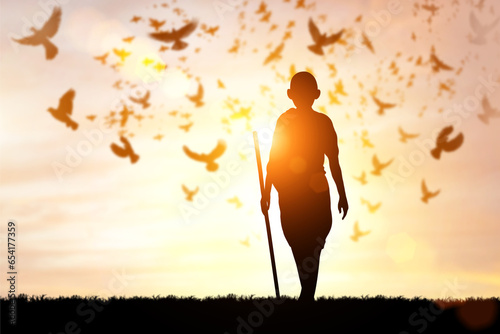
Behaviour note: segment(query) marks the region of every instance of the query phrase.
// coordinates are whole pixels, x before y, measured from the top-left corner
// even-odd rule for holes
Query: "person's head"
[[[313,75],[308,72],[303,71],[295,74],[292,78],[290,84],[290,89],[287,90],[287,94],[289,98],[293,101],[295,106],[300,109],[306,108],[310,108],[315,100],[320,96],[320,90],[318,89],[316,80]]]

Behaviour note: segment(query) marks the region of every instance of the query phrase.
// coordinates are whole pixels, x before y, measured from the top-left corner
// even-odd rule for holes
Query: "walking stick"
[[[269,220],[268,211],[263,212],[265,219],[267,235],[271,261],[276,297],[280,299],[279,287],[278,283],[276,267],[273,248],[272,239]],[[259,175],[259,179],[260,185],[261,195],[264,195],[264,183],[262,167],[261,160],[259,145],[257,133],[255,130],[253,133],[255,149],[256,151],[256,156]]]

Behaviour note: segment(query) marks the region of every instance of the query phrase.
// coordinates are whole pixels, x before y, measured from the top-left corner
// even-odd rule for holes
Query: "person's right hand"
[[[264,215],[267,214],[268,211],[270,206],[270,196],[268,195],[263,195],[261,199],[261,208],[262,212]]]

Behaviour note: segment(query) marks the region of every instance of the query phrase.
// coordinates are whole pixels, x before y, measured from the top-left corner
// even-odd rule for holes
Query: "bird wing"
[[[309,31],[314,42],[317,43],[320,39],[321,34],[318,28],[312,19],[311,17],[308,24],[309,30]]]
[[[483,28],[473,11],[471,11],[469,18],[470,24],[472,29],[476,34],[480,34],[480,33],[482,29]]]
[[[330,35],[325,41],[325,42],[322,44],[326,46],[327,45],[332,44],[339,40],[343,34],[344,30],[343,28],[342,30],[341,30],[335,34]]]
[[[383,103],[377,98],[373,95],[372,94],[372,98],[377,105],[377,106],[382,107]]]
[[[376,155],[374,155],[372,159],[372,162],[376,170],[377,169],[381,167],[381,164]]]
[[[61,20],[61,18],[62,12],[60,7],[54,7],[54,9],[51,16],[47,21],[40,31],[41,34],[48,37],[53,37],[58,30]]]
[[[128,150],[133,151],[130,143],[126,137],[122,136],[120,136],[120,140],[124,145],[124,149],[128,151]]]
[[[482,101],[482,106],[485,114],[489,116],[498,116],[500,115],[499,111],[491,107],[491,105],[485,94]]]
[[[421,189],[424,196],[428,195],[429,193],[429,191],[426,185],[425,180],[422,180],[421,185]]]
[[[199,161],[205,161],[203,155],[201,155],[192,151],[186,146],[184,144],[183,149],[183,150],[187,156],[194,160]]]
[[[452,133],[453,131],[453,126],[451,125],[442,129],[438,136],[436,140],[436,143],[444,143],[447,141],[448,135]]]
[[[136,104],[141,104],[143,100],[143,98],[141,98],[139,99],[132,96],[129,96],[129,99],[133,102],[138,103]]]
[[[207,155],[208,159],[213,160],[217,159],[219,157],[225,152],[227,145],[225,141],[221,139],[218,142],[217,146]]]
[[[188,188],[183,184],[182,185],[182,189],[185,194],[189,194],[190,192]]]
[[[159,32],[151,33],[148,35],[152,38],[162,42],[171,42],[175,41],[174,34],[173,32],[169,31],[161,31]]]
[[[462,133],[461,133],[455,137],[455,138],[443,144],[443,149],[448,152],[453,151],[457,149],[462,145],[464,137]]]
[[[196,28],[198,24],[198,20],[193,20],[178,30],[177,33],[179,38],[184,38],[190,35]]]
[[[113,142],[110,146],[112,151],[118,156],[121,157],[127,157],[128,155],[128,154],[127,150],[121,147],[114,143]]]
[[[60,98],[59,103],[58,110],[70,115],[72,114],[73,104],[73,99],[75,95],[75,91],[72,89],[70,89]]]
[[[198,87],[197,94],[198,95],[196,95],[198,99],[202,99],[202,98],[204,94],[204,89],[202,84],[200,82]]]
[[[149,99],[150,95],[150,91],[148,90],[142,98],[143,103],[144,102],[147,102]]]

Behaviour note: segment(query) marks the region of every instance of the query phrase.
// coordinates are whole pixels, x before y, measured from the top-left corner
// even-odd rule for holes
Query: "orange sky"
[[[205,296],[229,293],[267,295],[274,293],[263,217],[259,209],[260,192],[251,131],[259,131],[263,163],[267,163],[273,129],[278,115],[294,105],[286,96],[291,71],[312,70],[322,94],[313,107],[330,115],[339,137],[340,158],[350,210],[343,222],[336,210],[338,197],[333,181],[329,175],[334,223],[322,256],[317,295],[395,295],[435,297],[498,296],[500,281],[499,243],[500,119],[491,118],[488,126],[479,120],[484,95],[498,111],[500,27],[494,27],[482,45],[472,44],[471,11],[484,24],[493,22],[500,12],[500,4],[487,0],[483,8],[475,8],[470,1],[427,1],[440,7],[433,17],[422,1],[305,1],[305,8],[296,8],[297,1],[267,1],[270,22],[261,21],[260,1],[176,1],[157,2],[93,1],[63,1],[61,28],[51,41],[60,49],[54,60],[45,60],[42,48],[15,44],[11,39],[23,36],[31,25],[44,22],[52,10],[42,1],[2,2],[0,68],[1,236],[5,242],[7,220],[14,219],[18,225],[17,248],[20,293],[55,295],[186,295]],[[291,253],[280,227],[277,194],[273,190],[270,215],[281,294],[297,296],[300,288]],[[183,25],[183,19],[199,18],[198,29],[186,39],[187,49],[159,51],[161,43],[150,38],[149,18],[167,20],[162,30]],[[464,135],[464,143],[456,152],[444,152],[438,161],[428,154],[440,130],[449,124]],[[306,49],[313,42],[306,27],[310,17],[328,35],[345,28],[344,38],[319,56]],[[182,150],[183,144],[198,152],[209,152],[221,138],[229,144],[216,172],[208,172],[203,165],[188,158]],[[72,117],[80,126],[74,132],[47,112],[70,87],[76,91]],[[121,129],[141,158],[134,164],[113,154],[109,144],[118,143]],[[120,112],[123,99],[142,120],[131,117],[125,127],[105,123],[110,111]],[[394,160],[379,178],[370,174],[374,153],[382,161]],[[432,45],[437,56],[454,70],[433,72],[429,61]],[[197,108],[184,96],[196,93],[199,81],[204,86],[204,106]],[[114,47],[132,52],[117,72],[108,66],[120,60],[111,52]],[[149,90],[151,107],[143,109],[128,98]],[[397,104],[380,116],[372,98],[373,91],[383,101]],[[441,191],[425,205],[420,199],[423,178],[430,190]],[[282,59],[263,65],[264,58],[283,41]],[[231,118],[230,100],[236,111],[251,107],[251,120]],[[355,243],[351,239],[354,223],[371,232]],[[336,94],[340,104],[332,104],[329,95],[341,81],[347,96]],[[200,189],[193,202],[186,201],[181,185]],[[398,127],[420,136],[405,143],[399,141]],[[361,32],[370,37],[375,53],[360,42]],[[382,205],[371,214],[360,198]],[[368,174],[366,186],[354,179],[364,171]],[[92,58],[108,52],[106,66]],[[227,201],[236,195],[243,205],[240,209]],[[6,245],[3,241],[1,264],[6,269]],[[203,27],[219,27],[213,36],[203,31]],[[157,63],[168,65],[163,72],[152,68]],[[363,147],[362,136],[370,141],[374,147]],[[137,24],[130,21],[135,14],[143,18]],[[188,132],[178,127],[193,122]],[[144,58],[152,59],[154,64],[144,65]],[[121,79],[121,91],[112,85]],[[121,39],[136,36],[130,44]],[[228,52],[238,42],[238,52]],[[287,30],[292,37],[282,41]],[[241,244],[248,237],[249,247]]]

